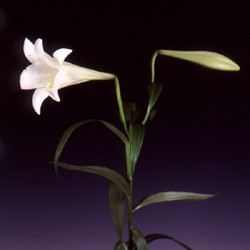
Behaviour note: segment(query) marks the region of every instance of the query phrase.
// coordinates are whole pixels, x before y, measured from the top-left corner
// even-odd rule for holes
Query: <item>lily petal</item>
[[[34,48],[37,55],[41,61],[51,67],[56,68],[58,69],[60,66],[57,61],[44,51],[43,46],[43,44],[42,39],[37,39],[35,43],[35,44]]]
[[[64,62],[61,67],[59,71],[55,78],[54,83],[54,85],[53,85],[55,89],[60,89],[69,86],[93,80],[107,80],[114,79],[115,76],[113,74],[101,72],[86,68],[71,64],[72,63]]]
[[[20,79],[20,83],[21,89],[33,89],[38,88],[45,87],[49,84],[52,84],[54,80],[55,74],[56,76],[57,70],[55,69],[50,67],[43,63],[35,63],[37,64],[32,64],[25,69],[21,74]]]
[[[59,90],[55,85],[55,83],[56,81],[58,74],[54,80],[53,86],[51,90],[49,90],[51,98],[58,102],[60,102],[60,99],[58,91]]]
[[[65,62],[62,66],[61,68],[66,71],[70,73],[69,74],[72,80],[72,82],[70,85],[79,83],[80,82],[84,82],[94,80],[110,80],[115,78],[115,76],[114,74],[102,72],[94,70],[88,68],[82,67]]]
[[[25,38],[24,45],[23,47],[24,53],[27,59],[32,63],[40,62],[39,61],[39,59],[36,53],[34,48],[34,44],[32,42],[31,43],[29,39]]]
[[[41,112],[40,109],[41,111],[41,106],[44,100],[49,96],[50,96],[50,94],[47,90],[46,88],[39,88],[35,90],[32,98],[32,104],[35,111],[39,116]]]
[[[56,50],[53,54],[53,57],[58,61],[60,65],[64,62],[65,58],[73,51],[70,49],[63,48],[61,49]]]

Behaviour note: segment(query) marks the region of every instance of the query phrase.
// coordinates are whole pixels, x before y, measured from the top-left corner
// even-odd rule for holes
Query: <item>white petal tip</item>
[[[53,57],[60,63],[58,64],[62,64],[67,56],[73,51],[70,49],[64,48],[62,48],[57,50],[53,53]]]

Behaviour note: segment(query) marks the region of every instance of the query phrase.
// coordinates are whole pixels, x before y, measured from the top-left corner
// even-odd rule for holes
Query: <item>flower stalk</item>
[[[155,63],[156,59],[159,54],[159,50],[156,50],[153,54],[151,60],[151,82],[154,83],[155,81]]]
[[[124,129],[127,135],[128,133],[128,132],[125,116],[123,105],[121,94],[120,86],[119,82],[118,77],[115,76],[114,80],[115,82],[115,87],[116,95],[119,111],[120,118],[123,125]]]
[[[132,231],[133,227],[133,178],[132,178],[130,179],[129,180],[129,184],[131,195],[130,199],[128,199],[128,249],[132,249],[133,247],[133,235]]]

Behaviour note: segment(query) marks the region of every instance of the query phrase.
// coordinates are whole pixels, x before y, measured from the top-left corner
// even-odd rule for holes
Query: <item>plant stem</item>
[[[156,58],[159,54],[159,50],[156,50],[153,54],[151,60],[151,82],[154,83],[155,79],[155,62]]]
[[[149,106],[148,106],[146,114],[143,121],[142,122],[143,125],[145,125],[150,115],[150,111],[151,111]]]
[[[156,59],[159,54],[159,50],[156,50],[153,54],[151,60],[151,83],[154,83],[155,81],[155,61]],[[150,105],[150,100],[149,98],[149,103],[147,109],[146,114],[142,122],[143,125],[145,125],[150,115],[151,109],[152,107]]]
[[[133,203],[132,205],[133,199],[133,181],[132,177],[129,181],[129,183],[131,195],[130,199],[128,201],[128,249],[131,250],[133,249],[133,236],[132,232],[133,224],[133,218],[132,209]]]
[[[132,233],[133,225],[133,175],[131,159],[131,140],[127,126],[124,112],[121,94],[120,89],[119,81],[117,77],[114,78],[117,99],[119,110],[120,118],[123,124],[126,133],[128,137],[128,141],[125,144],[126,161],[127,175],[128,180],[130,189],[130,197],[128,197],[128,216],[127,220],[128,226],[128,250],[133,250],[134,245],[133,238],[133,231]],[[159,50],[157,50],[153,53],[151,61],[151,82],[154,83],[155,73],[155,60],[159,53]],[[150,115],[151,108],[149,103],[146,115],[142,123],[144,125],[147,121]]]
[[[123,106],[123,104],[121,94],[119,81],[117,77],[115,76],[114,80],[115,82],[115,86],[117,101],[119,110],[120,118],[122,122],[126,133],[128,134],[128,132],[126,122]]]
[[[130,190],[130,197],[128,197],[128,216],[127,220],[128,224],[128,249],[131,250],[133,249],[133,235],[132,231],[133,225],[133,214],[132,210],[133,206],[133,178],[132,174],[131,153],[131,143],[127,126],[125,116],[121,94],[119,81],[117,77],[114,78],[115,83],[115,87],[117,100],[119,111],[120,118],[123,124],[128,140],[125,144],[126,164],[127,172],[127,176],[129,184]]]
[[[133,236],[132,232],[133,224],[133,211],[132,213],[133,205],[133,178],[132,174],[131,155],[131,144],[130,137],[125,146],[126,159],[127,175],[128,180],[130,189],[130,196],[128,199],[128,215],[127,219],[128,223],[128,249],[131,250],[132,250],[133,246]]]

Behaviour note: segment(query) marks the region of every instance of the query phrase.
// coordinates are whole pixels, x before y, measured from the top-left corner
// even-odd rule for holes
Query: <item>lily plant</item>
[[[215,194],[205,194],[189,192],[169,191],[164,191],[147,196],[140,200],[135,202],[133,198],[134,191],[133,186],[134,176],[141,150],[144,141],[146,125],[153,117],[155,113],[154,108],[163,89],[163,85],[155,82],[155,61],[158,56],[168,56],[188,61],[209,68],[216,70],[231,71],[239,71],[240,69],[238,65],[230,59],[218,53],[206,51],[190,51],[156,50],[153,54],[151,60],[151,80],[149,83],[149,97],[148,102],[143,119],[138,120],[136,106],[132,103],[127,103],[123,102],[118,78],[115,74],[101,72],[79,66],[66,62],[65,59],[73,50],[63,48],[55,51],[52,57],[45,52],[43,48],[42,39],[37,39],[34,44],[26,38],[24,42],[24,53],[31,64],[22,73],[20,77],[20,85],[22,89],[35,89],[32,101],[35,112],[40,115],[42,102],[49,96],[56,101],[60,101],[58,90],[65,87],[93,80],[113,80],[114,84],[121,125],[119,129],[107,121],[94,119],[84,119],[67,128],[60,139],[55,152],[54,163],[56,173],[58,174],[58,168],[81,172],[90,173],[104,177],[109,183],[109,201],[110,209],[115,229],[117,233],[118,239],[113,250],[145,250],[149,249],[149,245],[152,241],[160,239],[168,239],[174,241],[185,249],[190,250],[190,247],[169,235],[160,233],[153,233],[148,235],[144,235],[141,230],[134,225],[133,218],[134,213],[146,206],[162,202],[181,201],[193,201],[209,199]],[[90,123],[100,123],[107,129],[117,136],[117,137],[124,146],[126,167],[126,174],[125,176],[113,169],[102,166],[80,166],[60,161],[61,156],[65,146],[72,133],[81,127]],[[124,228],[126,227],[128,231],[126,241],[124,238]]]

